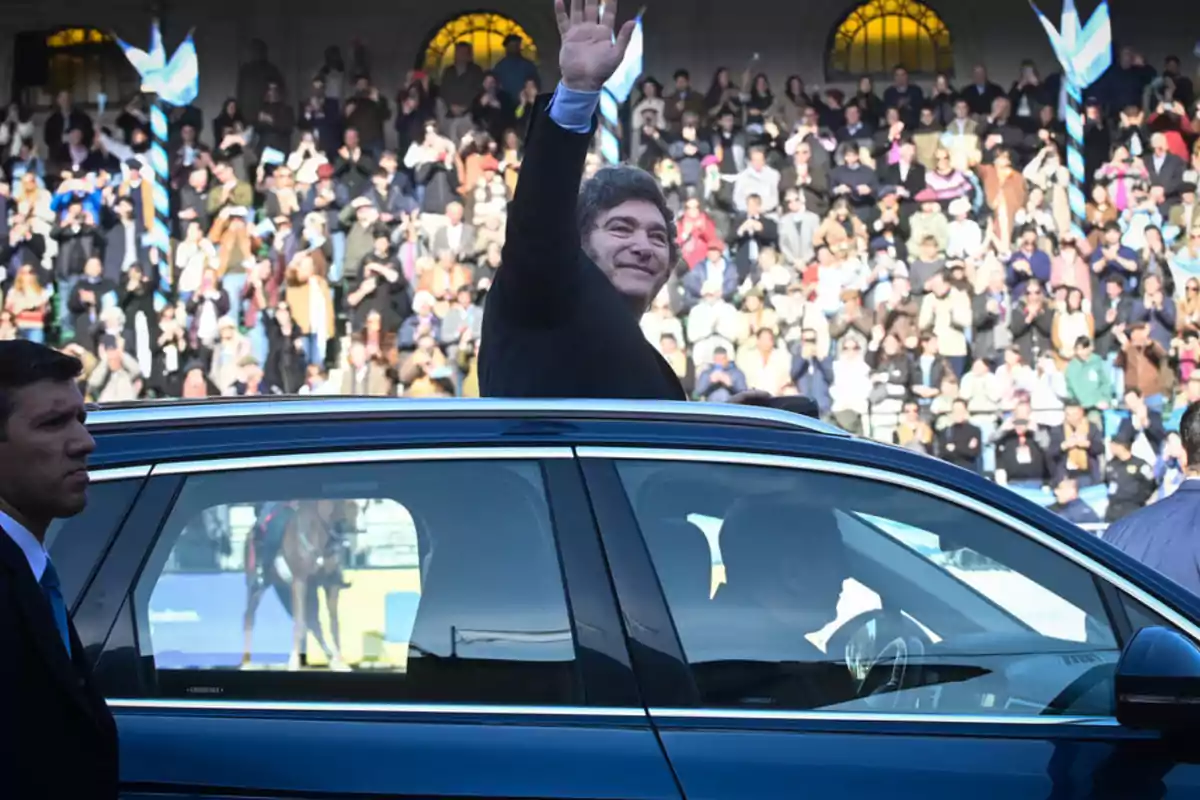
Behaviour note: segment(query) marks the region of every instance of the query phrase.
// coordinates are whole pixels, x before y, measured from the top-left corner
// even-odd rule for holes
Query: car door
[[[597,534],[573,455],[568,448],[477,448],[471,449],[356,451],[218,459],[158,465],[76,610],[76,621],[104,643],[95,670],[120,727],[122,797],[464,797],[679,798],[679,791],[640,701]]]
[[[908,475],[834,461],[737,453],[591,448],[579,450],[624,614],[644,624],[630,624],[636,668],[656,675],[643,681],[648,707],[687,798],[806,797],[1191,797],[1200,789],[1200,770],[1188,750],[1159,741],[1157,735],[1123,729],[1115,720],[1112,678],[1122,646],[1138,626],[1167,623],[1197,639],[1197,627],[1142,590],[1044,533],[960,493]],[[661,654],[650,663],[639,655],[652,651]]]

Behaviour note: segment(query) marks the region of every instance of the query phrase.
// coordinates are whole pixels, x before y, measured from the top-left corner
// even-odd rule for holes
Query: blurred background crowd
[[[811,396],[825,418],[852,432],[915,449],[993,477],[1085,524],[1114,519],[1173,491],[1184,475],[1177,418],[1200,390],[1200,219],[1196,197],[1200,158],[1200,120],[1192,84],[1173,57],[1157,69],[1128,48],[1086,98],[1085,154],[1087,207],[1084,237],[1071,236],[1060,81],[1026,62],[1013,85],[999,86],[980,65],[957,86],[945,77],[920,87],[899,67],[890,85],[809,91],[795,74],[776,86],[765,73],[717,71],[705,85],[680,69],[664,83],[647,76],[624,111],[623,142],[628,160],[655,174],[676,216],[682,261],[641,325],[696,400],[722,402],[747,389]],[[464,42],[440,76],[414,71],[402,87],[377,87],[364,67],[331,47],[309,86],[288,87],[260,43],[219,116],[206,121],[194,106],[171,110],[172,252],[147,250],[142,237],[154,213],[147,176],[148,108],[141,95],[97,117],[63,95],[50,115],[36,119],[14,103],[0,124],[0,337],[46,341],[84,358],[86,392],[95,401],[258,394],[357,394],[417,397],[478,396],[475,358],[490,279],[502,262],[507,204],[519,184],[524,126],[543,87],[515,35],[504,58],[485,71]]]

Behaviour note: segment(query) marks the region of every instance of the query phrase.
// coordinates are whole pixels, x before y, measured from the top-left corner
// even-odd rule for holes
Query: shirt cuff
[[[583,134],[591,133],[592,128],[592,120],[598,108],[600,96],[600,91],[582,91],[570,89],[560,82],[556,89],[550,104],[549,117],[560,127],[571,132]]]

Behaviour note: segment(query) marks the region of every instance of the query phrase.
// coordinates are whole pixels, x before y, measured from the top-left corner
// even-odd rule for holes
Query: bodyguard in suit
[[[646,339],[639,326],[640,317],[666,282],[677,256],[672,216],[653,177],[630,166],[602,169],[579,189],[602,86],[617,68],[633,32],[634,21],[627,22],[613,41],[617,3],[609,2],[601,19],[597,0],[572,0],[569,15],[562,0],[556,0],[555,9],[561,39],[560,68],[562,79],[549,103],[538,104],[530,124],[520,180],[509,214],[503,258],[488,296],[483,323],[479,365],[481,394],[486,397],[618,398],[686,400],[685,393],[672,368]]]
[[[87,656],[70,620],[56,570],[42,542],[53,519],[75,516],[85,508],[88,479],[86,464],[95,444],[85,427],[85,406],[76,383],[82,367],[78,360],[29,341],[0,341],[0,797],[24,800],[108,800],[117,797],[118,769],[117,733],[114,722],[91,676]]]
[[[1200,594],[1200,401],[1187,406],[1180,423],[1180,433],[1187,462],[1186,477],[1175,492],[1167,498],[1129,514],[1110,526],[1104,534],[1105,540],[1134,558],[1155,569],[1196,594]]]

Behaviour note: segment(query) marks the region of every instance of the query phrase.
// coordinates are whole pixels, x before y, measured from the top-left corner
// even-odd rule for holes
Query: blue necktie
[[[46,567],[40,582],[41,587],[46,598],[49,603],[58,631],[69,657],[71,652],[67,613],[60,582],[59,577],[53,563],[47,560]]]

